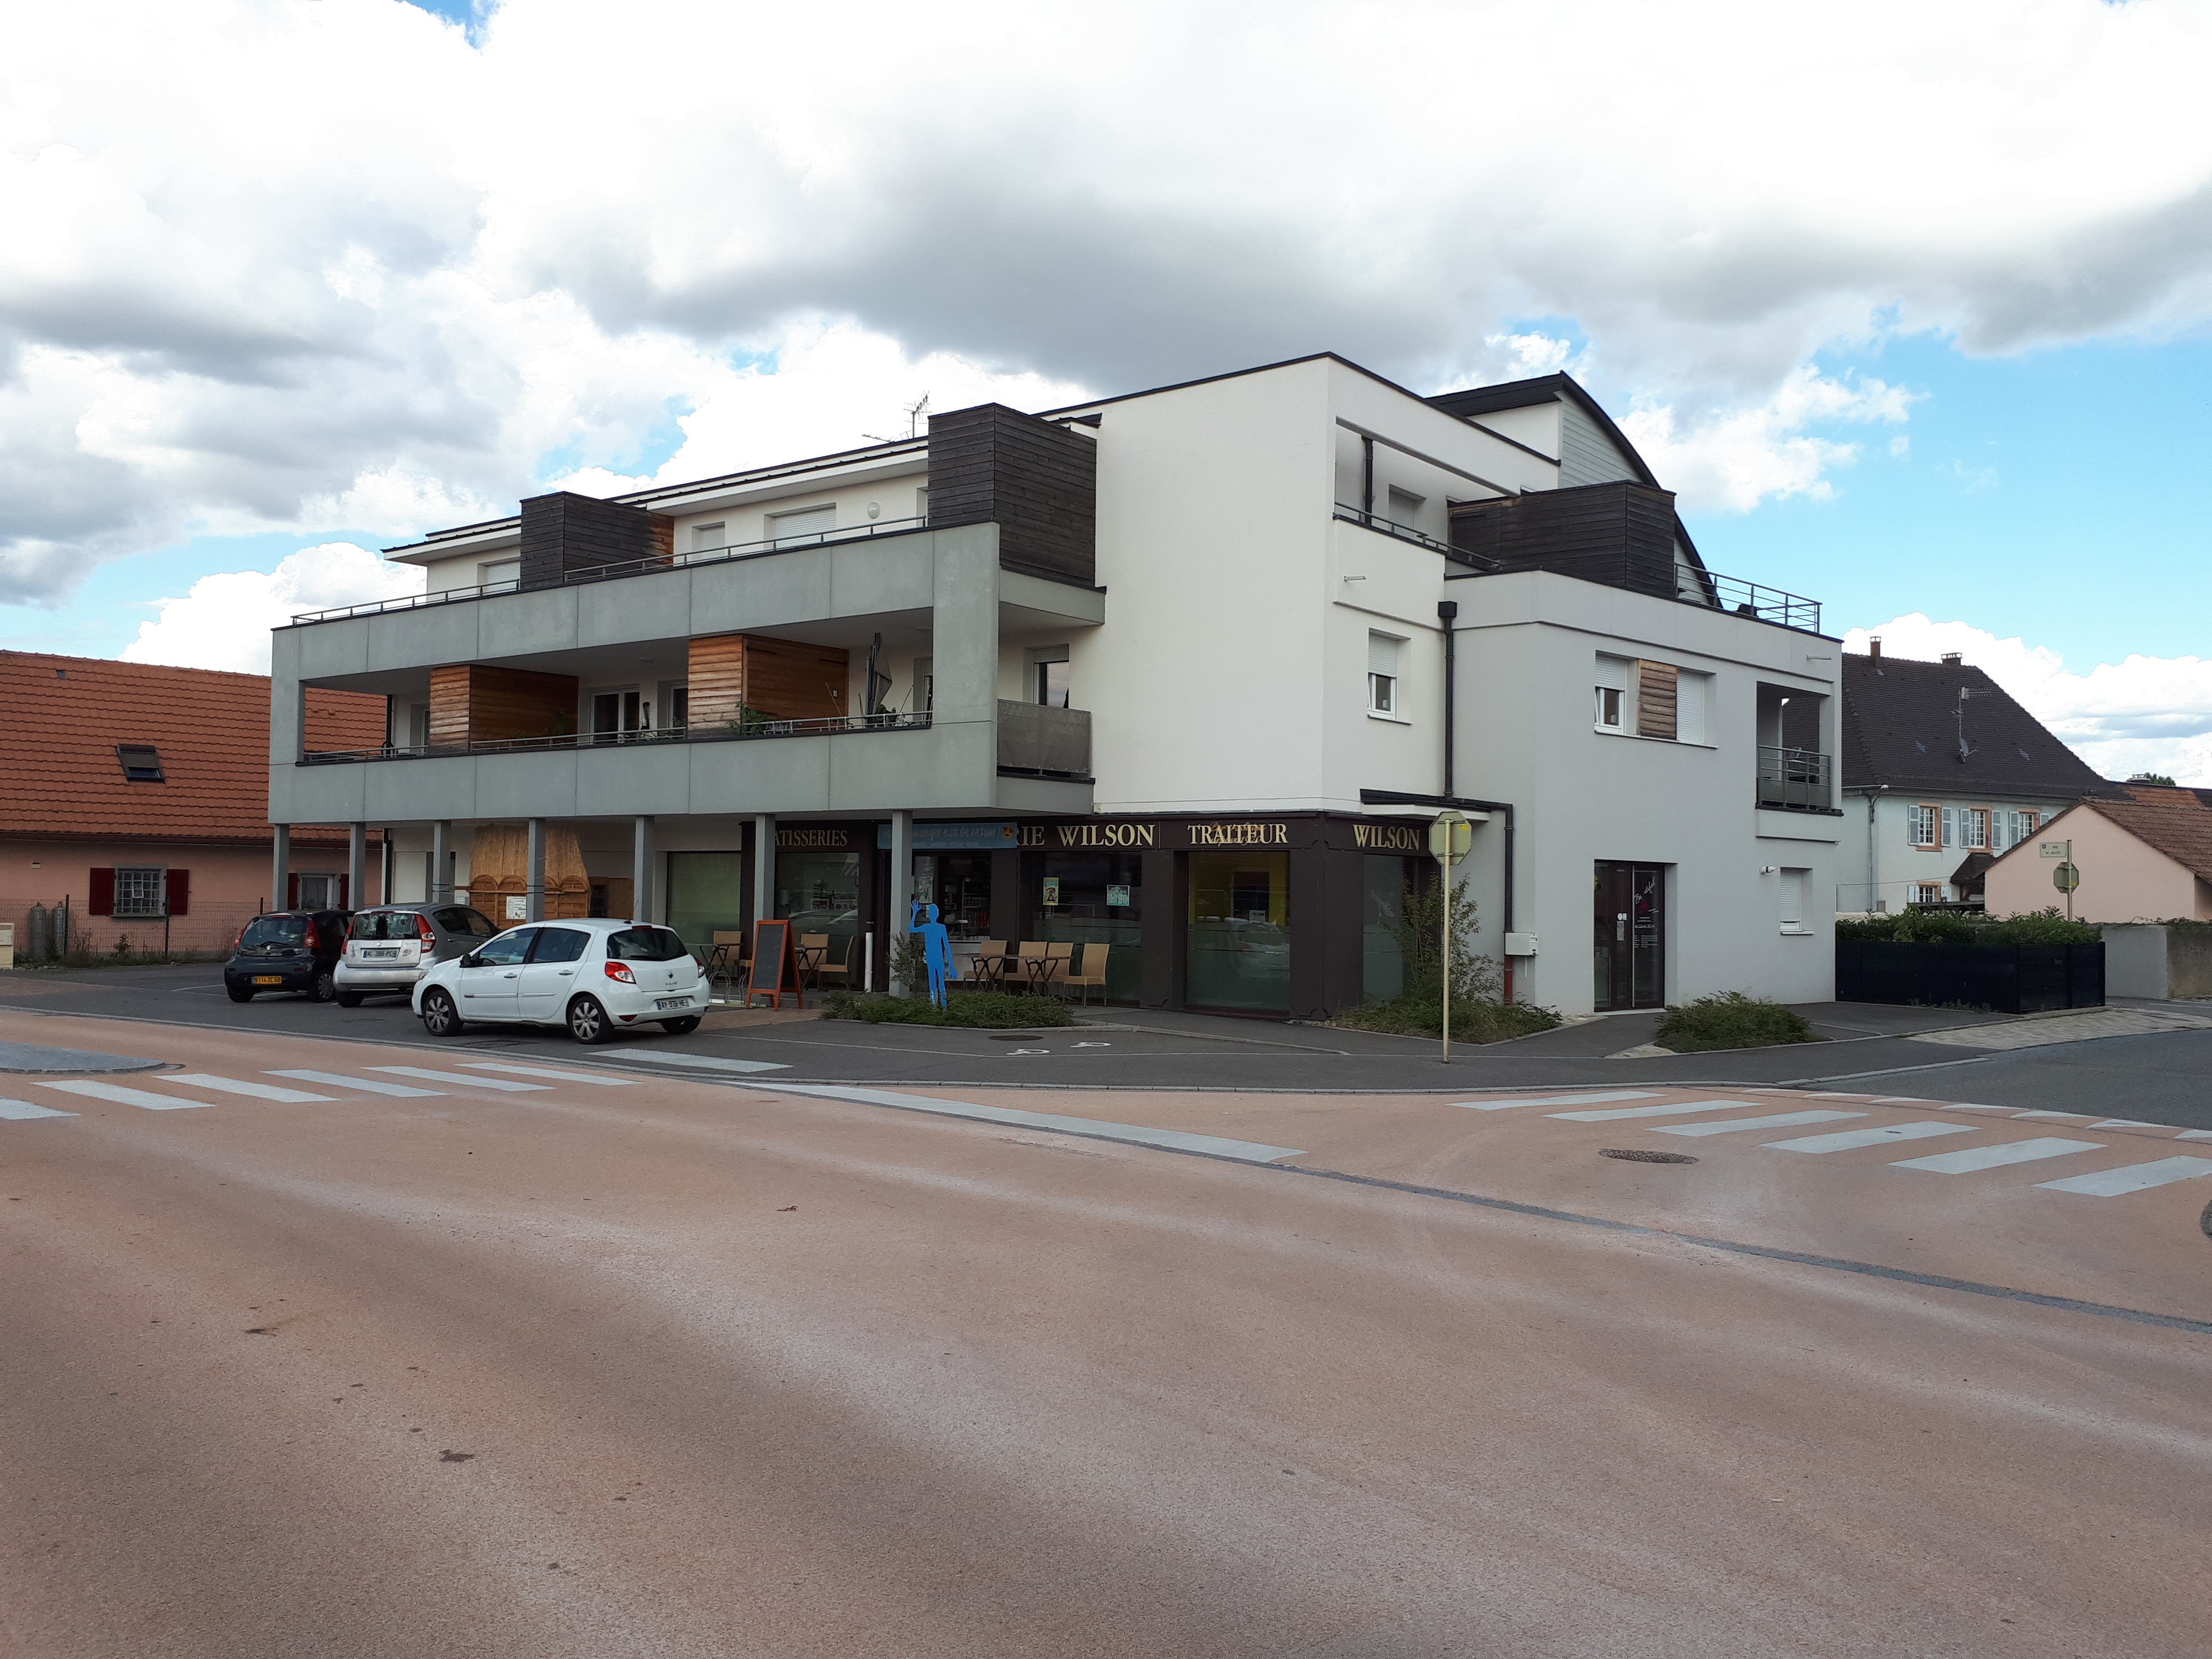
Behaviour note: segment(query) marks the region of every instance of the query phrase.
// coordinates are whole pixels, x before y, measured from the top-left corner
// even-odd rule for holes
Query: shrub
[[[1492,999],[1454,999],[1452,1008],[1452,1037],[1470,1043],[1491,1042],[1554,1028],[1561,1022],[1556,1012],[1539,1005],[1525,1003],[1506,1004]],[[1343,1011],[1329,1020],[1332,1026],[1416,1036],[1441,1036],[1443,1001],[1432,988],[1426,995],[1409,992],[1380,1004]]]
[[[1073,1016],[1065,1004],[1051,998],[988,992],[963,993],[948,997],[947,1007],[939,1009],[925,998],[890,996],[839,990],[830,993],[826,999],[827,1018],[876,1023],[896,1023],[980,1029],[1025,1029],[1073,1025]]]
[[[1839,918],[1836,924],[1838,940],[1866,940],[1911,943],[2014,945],[2067,945],[2098,943],[2103,935],[2096,925],[2068,921],[2055,905],[2039,912],[2000,920],[1978,919],[1956,913],[1916,909],[1860,918]]]
[[[1685,1005],[1669,1005],[1654,1039],[1657,1045],[1680,1054],[1820,1041],[1802,1017],[1783,1005],[1735,991],[1704,996]]]

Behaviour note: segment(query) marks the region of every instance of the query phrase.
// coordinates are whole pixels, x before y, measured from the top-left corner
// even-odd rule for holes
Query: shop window
[[[1406,968],[1400,932],[1406,897],[1427,876],[1426,860],[1370,854],[1363,858],[1362,994],[1370,1004],[1388,1001],[1406,989]]]
[[[667,925],[702,955],[712,945],[716,932],[743,932],[749,927],[750,908],[745,857],[739,852],[684,852],[667,855]]]
[[[917,901],[939,906],[940,921],[947,929],[949,938],[957,940],[981,939],[990,935],[991,877],[989,853],[921,854],[914,858],[914,890]]]
[[[775,915],[791,920],[794,936],[823,935],[828,939],[828,952],[823,960],[831,966],[846,963],[850,943],[861,928],[859,910],[860,858],[858,853],[786,852],[775,855]],[[848,982],[858,984],[863,963],[856,952],[851,958],[852,975]]]
[[[1289,854],[1241,852],[1220,854],[1190,854],[1186,995],[1193,1006],[1271,1012],[1285,1012],[1289,1006]]]
[[[1107,953],[1104,997],[1107,1001],[1134,1002],[1139,986],[1142,920],[1141,855],[1137,854],[1054,853],[1024,859],[1024,876],[1031,884],[1032,937],[1048,942],[1069,942],[1075,945],[1074,958],[1079,969],[1088,946],[1103,946]]]
[[[1399,686],[1402,640],[1396,636],[1370,630],[1368,638],[1368,709],[1370,714],[1396,718],[1399,713]]]

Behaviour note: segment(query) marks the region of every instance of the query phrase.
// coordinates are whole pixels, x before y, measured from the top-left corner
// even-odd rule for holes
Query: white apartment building
[[[1914,904],[1979,903],[1990,864],[2081,799],[2121,795],[1984,672],[1953,653],[1931,664],[1886,655],[1876,638],[1869,654],[1844,657],[1843,777],[1848,808],[1835,909],[1850,915],[1898,910]]]
[[[794,916],[856,982],[883,984],[907,895],[937,902],[956,937],[1107,944],[1109,998],[1143,1005],[1308,1018],[1395,992],[1401,972],[1390,927],[1407,883],[1434,879],[1422,825],[1446,805],[1476,819],[1475,853],[1461,869],[1517,996],[1580,1013],[1743,988],[1795,1001],[1832,994],[1839,654],[1811,602],[1707,572],[1650,469],[1585,392],[1562,375],[1425,399],[1328,354],[1034,416],[989,405],[931,417],[927,436],[602,501],[558,493],[387,554],[427,572],[422,596],[301,617],[275,634],[270,816],[283,825],[347,822],[392,832],[395,898],[466,891],[503,919],[586,908],[664,921],[701,945],[766,915]],[[299,699],[313,685],[387,696],[390,741],[372,750],[304,752]]]

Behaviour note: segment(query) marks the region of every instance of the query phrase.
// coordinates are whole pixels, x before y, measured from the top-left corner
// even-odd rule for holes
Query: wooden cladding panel
[[[1668,599],[1676,595],[1673,494],[1636,483],[1609,483],[1453,505],[1451,534],[1454,546],[1501,562],[1509,569],[1542,569]]]
[[[574,730],[578,684],[574,678],[477,665],[449,665],[432,669],[428,741],[434,745],[459,745],[467,742],[556,735]]]
[[[695,727],[721,726],[738,718],[742,707],[774,719],[835,718],[845,714],[851,661],[848,651],[757,635],[731,635],[696,638],[690,642],[689,722]]]
[[[1000,562],[1006,568],[1088,586],[1095,583],[1096,441],[1089,437],[994,404],[931,416],[929,442],[929,516],[933,528],[991,522],[999,525]]]
[[[433,745],[460,746],[467,742],[470,733],[470,687],[471,667],[468,665],[453,665],[433,667],[431,672],[428,741]]]
[[[1674,740],[1678,734],[1678,670],[1672,665],[1644,660],[1638,662],[1638,733],[1642,736]]]
[[[525,586],[549,584],[606,568],[650,560],[671,561],[673,552],[673,519],[633,505],[595,499],[568,492],[557,492],[521,501],[521,580]]]

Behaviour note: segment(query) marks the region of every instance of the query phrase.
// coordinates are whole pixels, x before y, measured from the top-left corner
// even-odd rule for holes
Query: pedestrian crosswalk
[[[2077,1112],[1835,1091],[1810,1094],[1753,1087],[1738,1097],[1682,1098],[1683,1090],[1597,1090],[1455,1101],[1453,1106],[1486,1113],[1537,1109],[1543,1118],[1575,1126],[1603,1125],[1750,1149],[1826,1158],[1844,1153],[1838,1168],[1868,1160],[1852,1157],[1920,1140],[1972,1141],[1919,1154],[1880,1160],[1890,1170],[1953,1177],[1992,1176],[2017,1167],[2125,1153],[2144,1137],[2195,1141],[2212,1140],[2212,1132]],[[2030,1183],[2033,1189],[2080,1196],[2117,1197],[2212,1176],[2212,1157],[2179,1156],[2130,1163]],[[2048,1134],[2000,1139],[2008,1122],[2118,1132],[2122,1140]],[[1838,1103],[1778,1112],[1771,1108],[1790,1099]],[[1848,1123],[1852,1127],[1768,1139],[1778,1131]],[[1904,1117],[1905,1108],[1945,1115]]]

